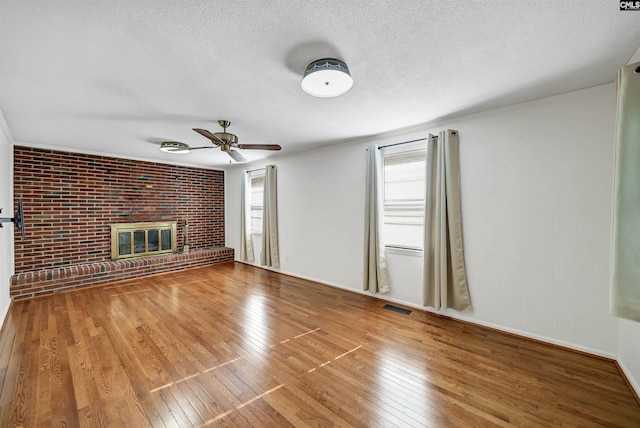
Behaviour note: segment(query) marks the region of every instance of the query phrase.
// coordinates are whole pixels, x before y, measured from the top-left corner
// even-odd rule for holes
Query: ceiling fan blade
[[[236,146],[240,149],[250,149],[269,150],[281,150],[281,146],[276,144],[240,144]]]
[[[204,129],[197,128],[193,128],[194,131],[207,138],[211,140],[213,143],[217,145],[226,144],[224,141],[219,138],[209,131]]]
[[[242,154],[237,151],[231,150],[227,151],[227,152],[232,158],[238,162],[245,162],[246,160],[246,159]]]

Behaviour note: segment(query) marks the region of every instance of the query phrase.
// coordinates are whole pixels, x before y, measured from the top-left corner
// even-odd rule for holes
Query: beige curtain
[[[261,264],[264,266],[279,267],[278,229],[277,206],[277,190],[276,167],[272,165],[267,165],[265,169],[263,213],[263,216]]]
[[[424,305],[440,309],[451,308],[462,311],[471,311],[471,304],[466,275],[463,247],[459,169],[459,143],[458,132],[454,130],[441,131],[438,136],[430,135],[427,141],[424,252]]]
[[[251,217],[250,196],[251,192],[250,175],[249,171],[242,171],[241,196],[241,230],[240,234],[241,246],[240,250],[241,254],[240,257],[242,261],[254,262],[254,254],[251,233]]]
[[[382,236],[383,219],[382,178],[382,155],[376,145],[370,145],[367,150],[368,156],[365,197],[365,219],[364,278],[364,291],[385,294],[389,292],[389,283],[384,242]]]
[[[617,88],[617,112],[614,177],[614,195],[611,268],[612,266],[610,310],[613,315],[631,320],[640,321],[640,62],[622,67],[618,73]]]

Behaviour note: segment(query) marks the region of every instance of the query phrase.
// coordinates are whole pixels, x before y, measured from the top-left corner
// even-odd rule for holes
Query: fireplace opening
[[[144,257],[161,254],[171,253],[175,253],[177,249],[176,228],[177,222],[145,222],[141,223],[123,223],[111,225],[111,260],[139,257]]]

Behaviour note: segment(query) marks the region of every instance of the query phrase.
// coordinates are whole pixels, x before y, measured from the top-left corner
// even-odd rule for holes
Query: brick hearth
[[[153,274],[206,265],[214,263],[229,262],[234,260],[234,249],[223,247],[219,248],[194,250],[188,254],[174,254],[134,259],[90,263],[19,273],[11,277],[10,295],[14,299],[20,299],[96,285]]]

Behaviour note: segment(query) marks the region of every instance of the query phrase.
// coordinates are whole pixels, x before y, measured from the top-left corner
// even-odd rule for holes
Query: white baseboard
[[[367,291],[352,288],[339,284],[330,282],[307,276],[285,271],[280,269],[263,266],[255,263],[250,263],[237,260],[238,262],[294,277],[345,290],[372,297],[385,301],[398,304],[418,310],[445,316],[473,324],[482,326],[512,334],[540,341],[562,347],[613,360],[618,360],[618,355],[572,343],[563,341],[492,323],[465,316],[463,314],[453,311],[437,311],[433,309],[413,303],[389,297],[384,295],[374,294]]]
[[[626,365],[622,359],[618,356],[616,360],[619,366],[630,385],[633,389],[638,397],[640,397],[640,381],[634,378],[632,373],[630,369]]]
[[[356,292],[364,295],[368,295],[377,298],[381,300],[400,304],[418,310],[448,317],[473,324],[481,326],[536,340],[574,350],[614,360],[618,357],[616,355],[576,344],[559,340],[496,324],[464,316],[463,314],[453,311],[438,311],[428,307],[382,295],[374,294],[364,291],[357,290],[334,284],[330,284],[310,278],[304,278],[327,285]]]

